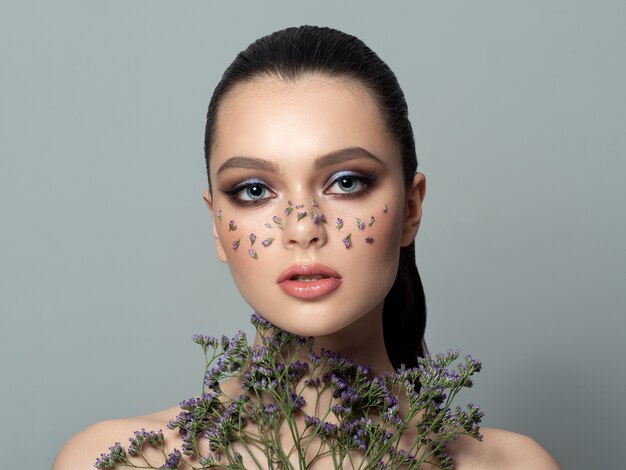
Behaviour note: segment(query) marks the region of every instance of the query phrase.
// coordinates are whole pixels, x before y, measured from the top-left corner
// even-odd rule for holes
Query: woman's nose
[[[327,224],[322,214],[316,208],[305,207],[301,208],[294,208],[288,215],[284,216],[283,246],[290,249],[297,248],[307,249],[312,246],[319,248],[327,243]]]

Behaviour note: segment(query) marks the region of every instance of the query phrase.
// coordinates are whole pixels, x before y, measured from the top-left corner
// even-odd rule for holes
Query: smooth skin
[[[384,298],[394,281],[400,248],[413,242],[419,228],[426,189],[425,175],[417,172],[409,188],[404,188],[400,157],[394,138],[385,128],[377,107],[370,94],[355,82],[311,74],[291,84],[272,78],[263,78],[236,86],[219,109],[216,137],[210,164],[212,191],[202,195],[213,218],[215,244],[218,258],[229,265],[234,280],[243,296],[253,309],[279,327],[298,334],[316,336],[316,348],[323,347],[340,352],[359,363],[370,365],[375,374],[393,370],[385,350],[382,332],[382,311]],[[546,450],[530,438],[503,430],[482,428],[483,442],[463,436],[449,446],[458,470],[498,469],[556,470],[559,466]],[[96,458],[117,441],[124,443],[138,429],[163,429],[169,451],[180,444],[177,433],[167,429],[167,422],[181,410],[176,406],[145,416],[111,420],[95,424],[72,437],[61,450],[52,470],[92,469]],[[339,289],[313,300],[295,298],[282,291],[276,283],[278,276],[291,265],[323,263],[342,275]],[[325,214],[328,224],[315,223],[307,216],[298,221],[294,212],[285,217],[285,208],[300,203],[311,211],[313,198],[320,214]],[[375,222],[360,231],[355,219],[369,220],[373,215]],[[222,386],[235,396],[239,385],[231,380]],[[356,148],[365,150],[348,152],[351,158],[338,158],[338,151]],[[351,233],[352,245],[347,249],[342,240]],[[340,229],[336,228],[335,222],[339,217],[346,224]],[[315,468],[333,468],[327,460]],[[274,239],[267,248],[259,243],[269,238]],[[277,227],[274,216],[281,216],[281,228]],[[365,235],[374,238],[374,243],[365,243]],[[154,463],[164,461],[153,453]],[[250,233],[257,237],[253,244],[250,239]]]

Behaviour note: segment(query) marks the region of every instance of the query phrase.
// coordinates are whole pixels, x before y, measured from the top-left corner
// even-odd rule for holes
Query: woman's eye
[[[270,192],[267,187],[261,184],[255,183],[254,184],[250,184],[245,187],[237,192],[236,195],[240,200],[247,201],[258,201],[266,198],[270,196]]]
[[[229,198],[231,202],[242,207],[263,204],[275,196],[275,193],[270,190],[266,184],[259,181],[251,180],[246,180],[228,189],[222,189],[222,192]]]
[[[353,175],[343,175],[337,177],[329,184],[325,190],[326,193],[335,194],[347,194],[358,193],[368,186],[364,178]]]

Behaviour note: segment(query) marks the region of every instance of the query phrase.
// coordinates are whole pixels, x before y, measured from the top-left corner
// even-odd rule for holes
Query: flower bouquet
[[[223,468],[234,469],[294,469],[333,468],[384,469],[431,467],[453,469],[452,457],[446,451],[447,443],[463,434],[480,440],[479,424],[483,414],[475,404],[451,408],[453,399],[462,388],[472,386],[472,375],[480,370],[482,364],[468,356],[460,360],[458,350],[418,359],[418,367],[400,369],[373,378],[370,369],[326,349],[315,352],[313,338],[300,337],[281,330],[254,313],[251,320],[262,339],[261,344],[249,347],[245,334],[240,332],[232,338],[196,335],[193,340],[203,348],[206,364],[202,395],[180,402],[181,412],[169,422],[168,427],[179,432],[182,445],[168,453],[165,449],[165,438],[162,431],[135,431],[126,449],[118,442],[96,460],[95,467],[101,469],[124,467],[138,468],[193,469]],[[162,461],[155,465],[143,453],[148,446],[160,450]],[[236,381],[238,393],[230,397],[221,386],[227,378]]]

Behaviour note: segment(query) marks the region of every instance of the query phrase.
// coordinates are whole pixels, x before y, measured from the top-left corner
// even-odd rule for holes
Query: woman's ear
[[[207,207],[212,218],[213,228],[213,232],[216,250],[218,258],[223,262],[227,262],[225,251],[218,233],[217,231],[216,218],[214,213],[212,199],[210,195],[206,189],[203,194],[203,198]]]
[[[426,180],[424,174],[417,172],[414,177],[411,187],[407,190],[405,209],[405,215],[403,225],[401,240],[401,246],[405,247],[411,244],[414,240],[418,231],[422,215],[422,203],[425,197],[426,189]]]

